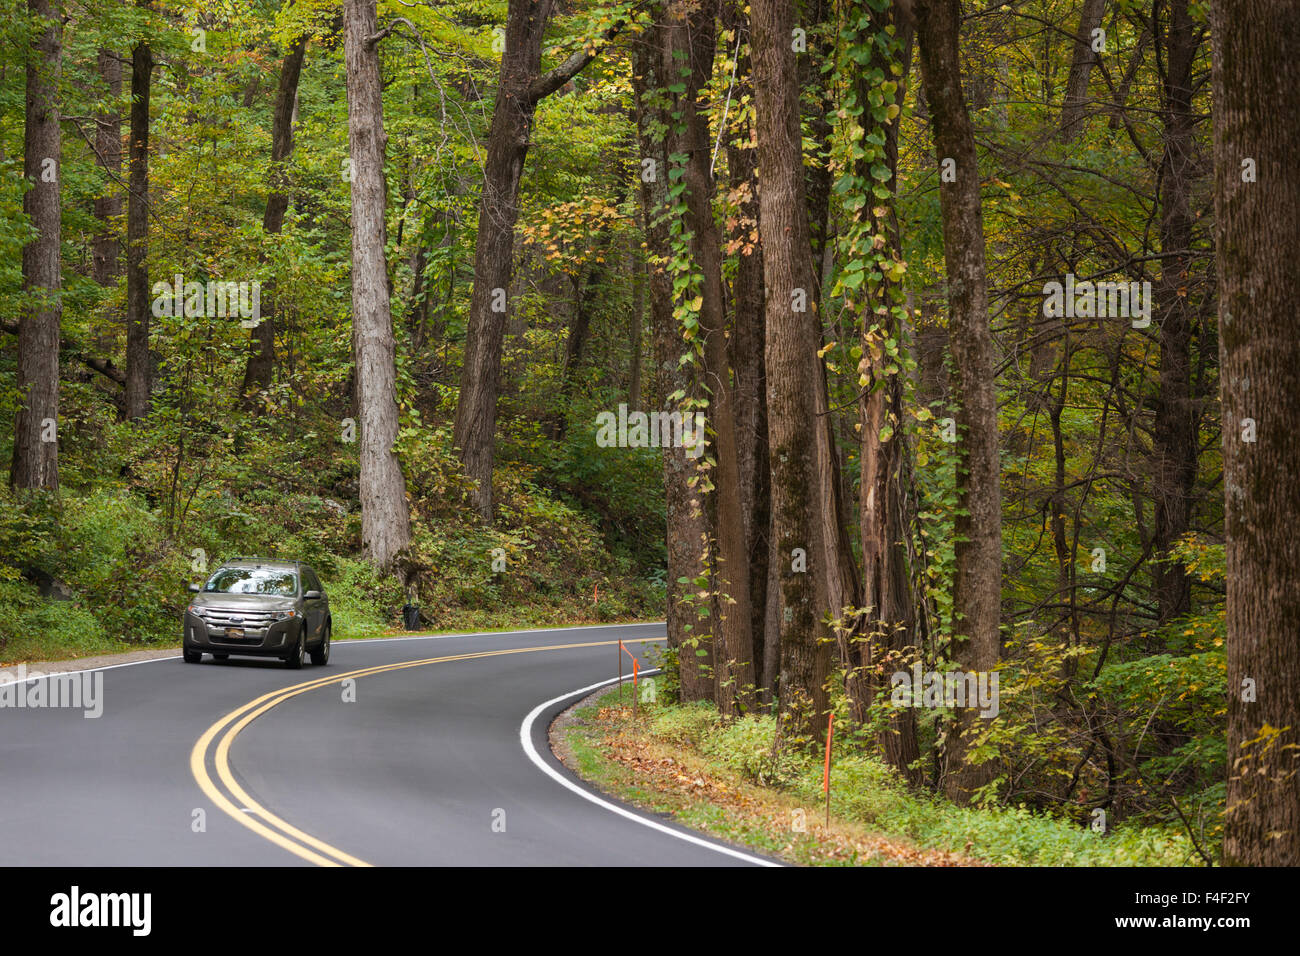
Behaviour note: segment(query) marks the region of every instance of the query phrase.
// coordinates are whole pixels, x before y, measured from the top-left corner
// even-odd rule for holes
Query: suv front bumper
[[[243,628],[241,637],[229,637],[226,626],[212,626],[193,613],[186,613],[183,644],[189,650],[215,654],[232,654],[266,656],[284,656],[292,649],[303,621],[300,617],[290,618],[259,628]]]

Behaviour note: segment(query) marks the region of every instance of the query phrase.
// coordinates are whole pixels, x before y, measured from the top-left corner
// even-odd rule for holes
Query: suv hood
[[[229,593],[200,593],[194,595],[191,604],[198,607],[213,609],[248,610],[276,610],[293,608],[295,604],[295,598],[282,596]]]

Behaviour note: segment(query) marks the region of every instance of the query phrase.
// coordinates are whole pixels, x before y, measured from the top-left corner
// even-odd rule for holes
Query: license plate
[[[244,628],[226,628],[226,636],[232,638],[244,638]]]

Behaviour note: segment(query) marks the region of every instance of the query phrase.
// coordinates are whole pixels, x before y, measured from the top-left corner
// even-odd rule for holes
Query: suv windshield
[[[292,570],[259,567],[253,568],[233,567],[219,569],[209,580],[204,588],[204,592],[217,593],[259,594],[291,597],[297,594],[297,584],[295,574]]]

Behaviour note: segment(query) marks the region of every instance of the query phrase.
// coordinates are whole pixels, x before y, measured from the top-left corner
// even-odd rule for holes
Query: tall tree
[[[514,231],[519,211],[519,189],[537,103],[569,82],[597,55],[598,48],[585,46],[549,72],[541,74],[542,43],[554,0],[509,0],[501,65],[487,150],[475,248],[475,268],[453,440],[469,477],[474,480],[473,505],[485,521],[492,519],[493,505],[491,482],[495,451],[496,412],[504,337],[510,308],[508,292],[513,268]],[[606,41],[618,31],[617,24],[605,34]]]
[[[294,41],[282,62],[273,119],[270,177],[271,187],[263,217],[263,235],[276,235],[280,233],[289,202],[287,173],[285,166],[293,150],[294,140],[293,126],[298,85],[308,40],[305,34]],[[250,353],[246,364],[243,387],[246,405],[251,408],[261,407],[253,398],[256,392],[269,388],[273,376],[275,355],[274,300],[272,296],[264,299],[259,322],[250,332]]]
[[[717,700],[721,713],[731,716],[751,706],[754,680],[749,557],[740,494],[734,394],[728,357],[720,241],[712,206],[714,187],[711,166],[711,146],[704,89],[712,73],[715,52],[718,0],[703,0],[697,6],[669,6],[665,48],[669,64],[676,64],[686,89],[673,97],[672,115],[681,117],[670,126],[670,156],[683,157],[682,177],[692,260],[699,271],[699,324],[703,342],[703,374],[709,394],[708,414],[713,434],[714,473],[711,500],[715,540],[712,552],[714,590],[717,594],[716,648]]]
[[[1300,654],[1296,623],[1300,618],[1300,538],[1294,531],[1300,516],[1300,433],[1294,426],[1300,387],[1300,340],[1295,333],[1295,304],[1300,298],[1300,276],[1294,253],[1300,246],[1300,126],[1300,31],[1294,5],[1257,0],[1218,0],[1212,5],[1215,196],[1226,522],[1227,601],[1228,775],[1224,859],[1229,865],[1300,866]]]
[[[28,0],[28,10],[37,29],[26,67],[26,97],[24,143],[24,176],[30,183],[22,204],[37,235],[22,248],[23,290],[27,299],[18,334],[17,380],[20,402],[17,412],[10,484],[16,488],[59,489],[57,427],[59,404],[59,370],[61,269],[60,264],[61,220],[60,194],[61,154],[59,86],[62,67],[62,14],[51,0]]]
[[[1165,623],[1190,612],[1190,579],[1183,563],[1167,559],[1168,551],[1188,530],[1196,478],[1199,445],[1197,401],[1193,395],[1192,314],[1189,298],[1193,221],[1191,190],[1198,163],[1193,136],[1197,120],[1193,112],[1193,66],[1202,31],[1193,21],[1187,0],[1173,0],[1168,4],[1169,22],[1163,33],[1165,72],[1163,79],[1161,120],[1164,128],[1164,149],[1159,172],[1161,265],[1159,279],[1153,290],[1154,310],[1160,333],[1160,380],[1152,439],[1152,478],[1154,505],[1155,580],[1159,622]]]
[[[898,353],[888,348],[888,341],[903,341],[902,288],[881,267],[874,293],[867,296],[860,321],[862,358],[859,371],[867,380],[858,397],[861,428],[859,503],[862,563],[863,637],[845,650],[850,669],[846,687],[857,721],[865,720],[868,706],[882,688],[884,674],[876,675],[875,666],[886,662],[896,670],[917,655],[916,622],[906,542],[909,533],[904,492],[906,459],[902,376]],[[892,4],[868,16],[869,29],[861,41],[870,45],[870,59],[856,81],[854,101],[870,143],[884,138],[880,156],[866,149],[856,163],[855,178],[859,184],[876,182],[872,169],[881,159],[888,172],[889,199],[864,203],[859,213],[865,227],[854,234],[867,248],[858,249],[857,256],[880,256],[878,263],[902,260],[902,240],[896,210],[899,123],[888,107],[903,104],[914,39],[913,23]],[[913,784],[920,784],[920,771],[912,766],[919,756],[915,715],[912,708],[896,708],[878,741],[886,760]],[[887,83],[897,84],[892,97],[885,96],[880,107],[872,108],[871,92]],[[895,50],[882,49],[879,37],[893,33]],[[884,108],[884,119],[876,120],[875,111]],[[877,254],[878,237],[884,237]]]
[[[817,351],[827,343],[822,306],[824,295],[822,281],[832,255],[831,190],[829,84],[821,65],[833,60],[835,37],[827,21],[830,4],[823,0],[805,0],[796,6],[799,23],[806,25],[808,52],[795,58],[802,103],[806,114],[800,121],[811,142],[813,161],[805,164],[805,188],[814,280],[810,298],[812,305],[801,313],[809,325],[809,341]],[[844,618],[845,609],[861,605],[861,589],[850,531],[849,506],[844,487],[844,471],[836,434],[837,420],[831,409],[828,375],[824,362],[819,359],[814,366],[813,404],[818,524],[815,540],[821,556],[818,562],[820,606],[818,613],[841,623],[835,628],[841,663],[847,663],[850,646],[854,640],[853,623]]]
[[[387,139],[384,129],[375,0],[345,0],[343,10],[351,169],[352,300],[359,438],[363,554],[378,568],[388,570],[410,539],[409,515],[403,473],[393,448],[399,427],[396,393],[395,347],[385,252],[386,245],[384,156]]]
[[[671,120],[663,92],[671,82],[664,54],[663,4],[651,6],[651,26],[633,40],[633,86],[641,160],[640,193],[648,259],[648,297],[655,362],[654,403],[663,409],[674,392],[698,398],[699,389],[693,365],[679,362],[685,345],[673,310],[672,279],[664,264],[670,257],[669,226],[664,214],[668,191],[669,148],[665,132]],[[695,583],[705,574],[704,551],[711,529],[701,499],[699,458],[690,456],[686,448],[670,444],[662,450],[666,512],[667,588],[666,627],[668,645],[679,653],[681,696],[684,701],[713,700],[713,643],[705,639],[691,598],[697,589]]]
[[[756,149],[752,137],[752,122],[743,114],[724,105],[724,115],[743,115],[738,132],[724,131],[730,192],[738,207],[734,225],[726,239],[739,252],[728,296],[731,315],[730,358],[734,381],[735,424],[741,505],[749,564],[751,626],[756,686],[768,696],[778,675],[766,666],[767,651],[770,532],[770,484],[767,432],[763,266],[758,240],[759,205]],[[722,22],[736,41],[735,81],[730,96],[734,103],[753,101],[752,66],[748,42],[748,16],[740,0],[727,0],[722,6]]]
[[[818,487],[813,390],[817,382],[817,352],[806,310],[814,307],[815,276],[805,198],[799,112],[799,86],[792,46],[793,10],[791,0],[754,0],[750,9],[760,192],[760,231],[764,268],[768,425],[770,446],[772,529],[779,568],[780,598],[777,608],[780,630],[779,731],[784,738],[817,738],[828,703],[825,684],[829,668],[829,645],[819,611],[827,599],[818,584],[824,558],[818,540]]]
[[[1069,143],[1077,136],[1081,129],[1086,105],[1089,80],[1093,67],[1100,59],[1100,53],[1094,48],[1093,31],[1099,29],[1105,12],[1106,0],[1083,0],[1073,46],[1073,55],[1061,112],[1060,137],[1063,142]]]
[[[643,337],[645,322],[645,291],[647,276],[646,264],[641,254],[639,243],[634,233],[629,233],[626,241],[625,268],[632,276],[632,296],[631,309],[628,319],[628,345],[630,356],[628,379],[628,403],[631,410],[641,410],[643,403],[642,389],[643,359]]]
[[[120,274],[121,243],[115,219],[122,214],[122,199],[118,183],[121,171],[122,144],[121,139],[121,117],[117,110],[117,100],[122,90],[122,61],[116,51],[104,48],[98,51],[98,68],[113,103],[110,107],[100,111],[96,118],[95,152],[97,164],[105,171],[107,180],[103,194],[94,199],[94,215],[100,227],[93,240],[92,273],[96,282],[105,286],[113,284]]]
[[[914,9],[924,92],[930,112],[932,135],[939,167],[952,169],[955,175],[940,175],[940,197],[949,306],[949,345],[953,366],[952,394],[956,405],[957,496],[953,598],[953,657],[966,672],[986,672],[995,668],[1000,652],[1001,519],[997,410],[993,370],[993,343],[989,325],[980,180],[974,136],[963,91],[959,50],[960,0],[917,0]],[[955,802],[968,802],[974,790],[991,780],[991,766],[968,760],[970,741],[979,720],[975,707],[959,708],[947,735],[945,790]]]
[[[149,347],[151,297],[149,288],[147,261],[148,248],[150,103],[153,60],[150,44],[142,39],[135,44],[132,53],[128,197],[127,201],[126,296],[126,359],[125,414],[127,419],[141,419],[149,413],[152,383],[151,357]],[[140,7],[151,9],[151,0],[140,0]]]

